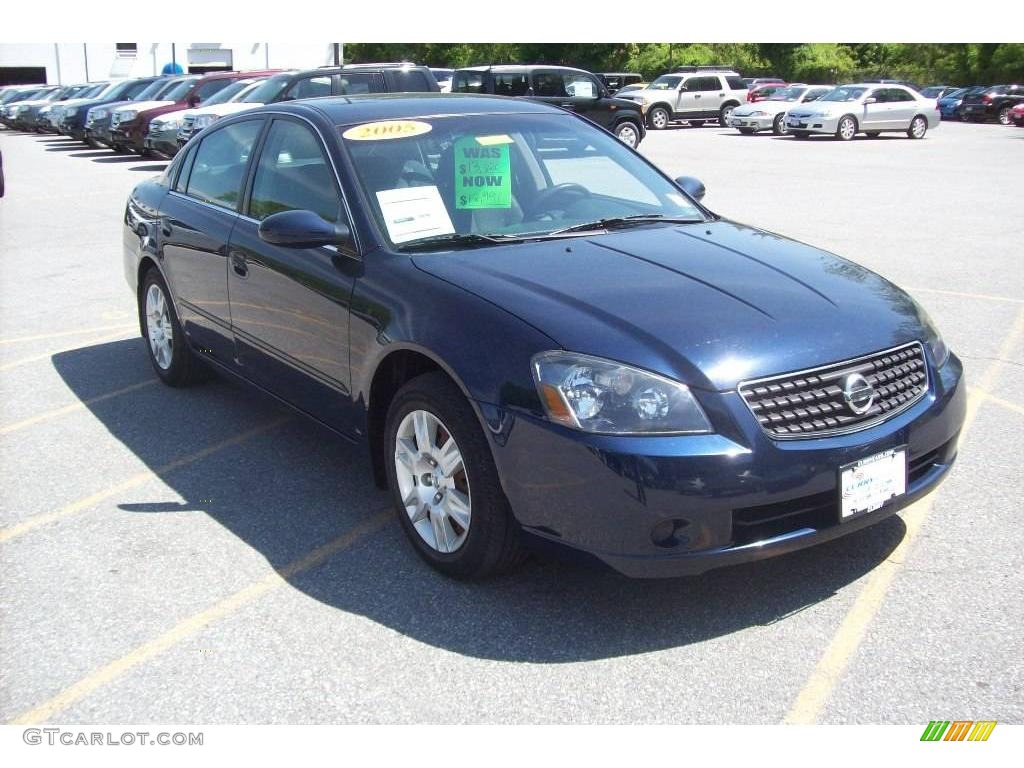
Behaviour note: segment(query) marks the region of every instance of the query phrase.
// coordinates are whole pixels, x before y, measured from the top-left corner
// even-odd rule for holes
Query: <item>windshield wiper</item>
[[[510,235],[466,233],[450,233],[430,236],[396,246],[398,250],[407,251],[426,249],[449,245],[483,245],[504,244],[518,242],[523,242],[523,238]]]
[[[689,217],[667,216],[660,214],[641,214],[628,216],[604,218],[567,227],[549,232],[546,236],[553,237],[568,233],[602,229],[609,229],[652,222],[671,223],[701,223],[703,219]]]

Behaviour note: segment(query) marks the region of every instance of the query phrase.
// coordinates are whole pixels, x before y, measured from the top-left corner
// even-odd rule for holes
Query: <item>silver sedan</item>
[[[742,134],[752,134],[759,131],[772,130],[777,136],[786,133],[785,118],[787,111],[801,104],[815,101],[833,90],[836,86],[826,85],[809,86],[802,84],[793,84],[772,95],[770,99],[745,104],[735,108],[731,113],[728,123],[730,127],[737,128]]]
[[[940,125],[940,113],[935,99],[927,99],[911,89],[899,85],[866,83],[840,86],[813,103],[791,109],[787,114],[786,125],[788,132],[797,138],[805,138],[812,134],[829,134],[848,142],[859,132],[873,138],[884,132],[904,132],[911,139],[922,139],[928,130]]]

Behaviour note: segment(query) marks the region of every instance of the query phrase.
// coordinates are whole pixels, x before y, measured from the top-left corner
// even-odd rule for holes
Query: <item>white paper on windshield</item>
[[[428,236],[455,233],[453,225],[436,186],[416,186],[378,191],[377,196],[390,239],[396,244]]]

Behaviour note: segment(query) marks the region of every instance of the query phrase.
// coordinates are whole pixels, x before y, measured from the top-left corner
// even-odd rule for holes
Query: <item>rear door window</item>
[[[201,141],[188,179],[186,193],[189,197],[236,211],[241,196],[241,188],[252,149],[264,120],[248,120],[219,129],[208,135]]]
[[[457,71],[453,77],[451,90],[454,92],[469,93],[485,93],[484,80],[484,73],[477,71]]]
[[[397,90],[405,92],[429,92],[431,89],[426,76],[420,70],[396,70],[394,74]]]
[[[729,88],[735,90],[747,90],[747,86],[741,77],[728,76],[726,79]]]
[[[286,99],[297,99],[321,97],[331,95],[332,86],[331,83],[331,76],[316,76],[301,79],[294,83],[285,96]]]
[[[380,73],[345,73],[338,76],[338,95],[348,95],[385,92],[386,88],[383,77]]]
[[[529,86],[528,79],[525,73],[501,73],[493,75],[494,88],[493,93],[498,95],[513,96],[523,96],[527,94]]]
[[[565,89],[565,85],[563,77],[560,73],[550,72],[535,72],[533,75],[533,85],[534,95],[540,97],[565,97],[568,95]]]
[[[718,77],[714,76],[690,77],[686,82],[686,90],[690,92],[707,92],[720,90],[720,82]]]

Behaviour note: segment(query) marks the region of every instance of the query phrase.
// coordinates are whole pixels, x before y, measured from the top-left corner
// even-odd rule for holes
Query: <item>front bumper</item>
[[[150,131],[143,140],[143,144],[144,148],[154,151],[169,157],[173,157],[177,152],[179,148],[177,141],[177,136],[178,128],[171,129],[173,130],[155,131]]]
[[[756,130],[770,130],[773,124],[774,116],[736,116],[735,111],[729,120],[729,126],[735,128],[752,128]]]
[[[787,115],[786,122],[787,130],[791,132],[796,131],[803,131],[809,133],[835,134],[838,127],[839,117],[827,117],[819,115],[813,115],[806,117],[798,117],[791,115]]]
[[[939,372],[932,371],[929,391],[914,406],[879,425],[846,435],[785,441],[773,440],[763,433],[736,392],[710,393],[701,401],[716,423],[738,425],[733,434],[657,437],[619,437],[581,434],[535,417],[480,404],[503,486],[517,520],[529,535],[607,565],[630,577],[668,577],[700,573],[717,567],[758,560],[808,547],[850,533],[884,519],[936,488],[954,463],[967,400],[960,362],[953,355]],[[839,467],[898,446],[908,447],[908,492],[875,511],[840,523],[838,479]]]
[[[110,127],[110,144],[113,146],[119,146],[137,153],[141,154],[145,148],[144,143],[146,131],[143,126],[122,123],[115,127]]]

